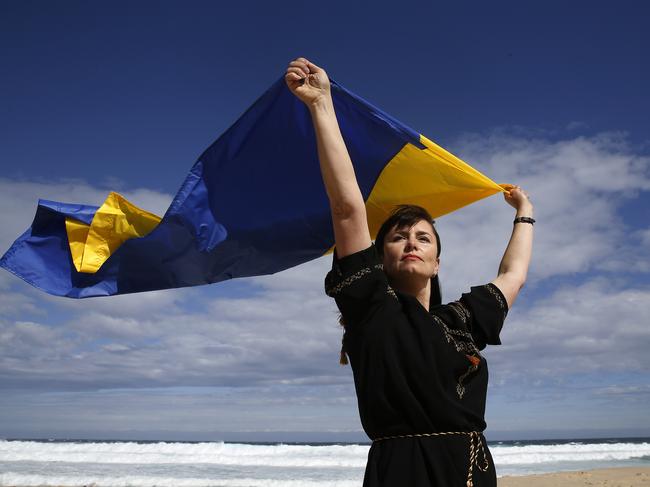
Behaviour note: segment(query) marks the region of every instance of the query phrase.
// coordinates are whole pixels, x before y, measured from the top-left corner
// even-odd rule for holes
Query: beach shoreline
[[[506,476],[498,478],[498,486],[503,487],[580,487],[584,486],[597,487],[628,487],[645,486],[650,487],[650,467],[618,467],[612,468],[586,470],[517,476]]]
[[[650,487],[650,467],[616,467],[612,468],[572,471],[516,476],[506,476],[498,478],[498,487],[581,487],[585,486],[594,487],[635,487],[640,486]],[[39,487],[37,486],[12,486],[8,485],[5,487]],[[98,484],[91,484],[83,487],[92,487]],[[70,486],[56,486],[60,487],[72,487]]]
[[[205,442],[173,442],[77,440],[72,441],[0,440],[0,487],[73,487],[168,486],[183,485],[206,486],[272,486],[315,487],[335,485],[350,487],[361,487],[369,446],[355,443],[293,444]],[[490,445],[499,485],[503,487],[633,487],[650,487],[650,438],[624,439],[611,438],[588,440],[529,440],[505,441]]]

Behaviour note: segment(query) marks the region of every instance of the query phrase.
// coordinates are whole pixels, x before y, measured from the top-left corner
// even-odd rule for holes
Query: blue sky
[[[537,217],[535,251],[528,282],[507,320],[500,346],[487,350],[491,376],[487,416],[489,438],[626,435],[650,435],[650,367],[647,317],[650,313],[650,159],[649,34],[645,25],[650,9],[643,1],[601,2],[455,2],[329,2],[325,5],[263,2],[5,2],[0,2],[0,205],[0,253],[29,225],[38,198],[99,205],[111,189],[162,215],[196,157],[283,72],[288,60],[303,54],[326,68],[337,81],[458,155],[496,181],[523,185],[532,195]],[[0,280],[0,436],[272,440],[362,440],[350,370],[337,365],[340,337],[334,305],[321,291],[329,260],[324,258],[274,276],[234,281],[205,287],[78,301],[46,296],[3,271]],[[493,278],[510,233],[513,211],[497,196],[439,219],[443,248],[441,276],[446,300]]]

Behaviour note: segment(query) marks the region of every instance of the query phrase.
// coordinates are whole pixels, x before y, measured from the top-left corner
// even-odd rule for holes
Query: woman
[[[532,249],[533,208],[525,192],[516,187],[505,195],[505,200],[517,210],[513,232],[495,279],[486,285],[473,287],[456,302],[441,306],[437,275],[439,267],[440,240],[430,217],[424,209],[414,206],[400,207],[382,226],[373,246],[367,223],[364,201],[336,119],[326,72],[306,59],[298,58],[290,63],[285,76],[288,87],[309,108],[316,134],[321,170],[332,213],[336,247],[333,266],[326,279],[326,292],[337,301],[345,328],[342,357],[347,354],[352,365],[362,426],[372,440],[363,486],[496,486],[496,472],[482,432],[485,428],[484,414],[488,375],[487,364],[479,352],[487,344],[499,344],[499,333],[505,317],[525,281]]]

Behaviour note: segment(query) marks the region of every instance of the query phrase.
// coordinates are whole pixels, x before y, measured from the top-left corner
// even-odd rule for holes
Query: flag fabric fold
[[[334,244],[329,206],[320,173],[314,132],[308,110],[288,89],[282,79],[277,81],[224,133],[197,160],[162,218],[140,209],[114,192],[101,207],[40,200],[31,227],[16,240],[0,261],[0,266],[49,294],[76,298],[121,294],[208,284],[232,278],[275,273],[324,255]],[[508,185],[499,185],[431,141],[333,81],[330,86],[338,120],[367,207],[369,224],[373,236],[396,204],[420,204],[436,217],[491,195],[508,189]]]

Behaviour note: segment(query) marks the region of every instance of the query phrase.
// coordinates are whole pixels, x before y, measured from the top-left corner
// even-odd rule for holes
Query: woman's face
[[[411,227],[395,227],[388,232],[384,240],[383,257],[384,270],[391,279],[400,280],[416,278],[424,278],[429,279],[438,273],[439,263],[437,256],[437,245],[432,226],[427,220],[421,220]]]

